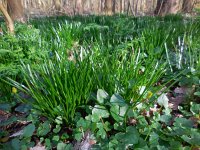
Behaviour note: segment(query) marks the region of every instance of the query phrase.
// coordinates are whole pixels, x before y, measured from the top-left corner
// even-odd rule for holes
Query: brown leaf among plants
[[[169,100],[169,108],[171,108],[173,110],[178,110],[178,106],[185,101],[185,100],[187,96],[192,94],[194,91],[194,87],[191,88],[187,87],[176,87],[174,90],[174,92],[176,96],[174,97],[170,94],[168,94]]]
[[[7,120],[11,115],[11,114],[6,112],[2,110],[0,110],[0,123]]]
[[[191,149],[194,150],[200,150],[200,147],[196,146],[195,146]]]
[[[190,94],[194,93],[195,90],[195,86],[189,87],[181,86],[183,87],[176,87],[174,91],[175,94],[187,96],[188,95],[192,95]]]
[[[184,101],[185,97],[186,96],[181,95],[180,96],[174,97],[169,98],[169,108],[171,108],[173,110],[178,110],[178,106]]]
[[[128,123],[129,125],[134,126],[137,124],[137,120],[136,119],[131,117],[131,118],[128,119]]]

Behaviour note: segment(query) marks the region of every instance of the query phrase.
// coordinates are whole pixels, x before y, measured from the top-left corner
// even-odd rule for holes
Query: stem
[[[7,26],[8,32],[12,34],[14,34],[14,23],[7,11],[4,7],[3,4],[0,4],[0,10],[2,13],[4,15]]]

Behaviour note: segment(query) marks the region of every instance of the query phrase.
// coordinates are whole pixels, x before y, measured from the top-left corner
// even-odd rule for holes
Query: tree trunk
[[[0,10],[2,13],[4,15],[8,30],[9,33],[14,34],[14,25],[13,21],[9,15],[7,11],[3,5],[4,4],[0,4]]]
[[[54,0],[54,2],[55,8],[57,12],[61,11],[61,0]]]
[[[23,11],[22,1],[20,0],[7,0],[7,4],[8,12],[13,21],[17,21],[25,23],[23,22],[25,22],[24,9]]]
[[[116,4],[116,2],[117,1],[113,0],[112,8],[112,12],[115,14],[116,9],[115,11]]]
[[[79,15],[81,15],[83,12],[83,1],[81,0],[76,0],[75,3],[75,10],[76,12],[75,13]]]
[[[112,15],[112,7],[113,9],[112,4],[112,0],[105,0],[105,7],[106,15]]]
[[[194,4],[194,0],[183,0],[182,11],[185,13],[189,13],[193,10]]]
[[[157,3],[157,5],[154,13],[157,15],[163,16],[169,14],[174,14],[178,13],[181,9],[182,8],[181,4],[181,0],[158,0]]]

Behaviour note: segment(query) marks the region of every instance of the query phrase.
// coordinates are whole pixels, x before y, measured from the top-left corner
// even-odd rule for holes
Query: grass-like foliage
[[[72,120],[78,107],[87,104],[88,100],[92,93],[99,89],[103,89],[109,94],[118,93],[123,96],[132,107],[139,103],[144,102],[147,98],[149,93],[157,93],[166,83],[170,83],[175,78],[174,73],[178,74],[182,70],[189,68],[194,70],[197,65],[199,53],[197,49],[199,44],[193,41],[200,40],[197,38],[199,23],[191,23],[188,19],[183,23],[181,17],[149,18],[127,18],[126,16],[102,17],[91,16],[89,17],[78,17],[65,19],[61,18],[51,22],[48,20],[36,21],[32,21],[35,26],[41,30],[42,41],[49,41],[49,45],[45,42],[40,43],[38,47],[49,50],[49,57],[42,63],[34,65],[22,60],[23,64],[30,64],[22,66],[22,76],[24,77],[25,83],[13,81],[18,88],[25,91],[34,98],[33,105],[44,115],[52,119],[61,116],[67,122]],[[31,41],[36,39],[31,37],[29,42],[23,35],[22,38],[29,43],[22,50],[32,50],[31,46]],[[163,75],[167,75],[167,71],[171,73],[163,81]],[[158,82],[162,83],[162,86],[155,86]],[[177,28],[182,22],[183,24],[182,28]]]
[[[51,119],[55,119],[55,118],[60,116],[64,119],[67,124],[73,119],[76,109],[80,106],[87,104],[88,99],[93,88],[93,81],[92,66],[86,57],[81,63],[76,61],[76,63],[65,60],[67,59],[61,58],[57,53],[56,59],[53,63],[51,60],[46,60],[44,64],[36,66],[37,70],[30,67],[30,65],[23,65],[22,72],[24,76],[25,83],[27,87],[14,81],[15,86],[33,97],[34,100],[31,103],[33,106],[35,108],[45,116]]]
[[[60,56],[57,52],[54,59],[54,61],[45,59],[44,64],[34,66],[38,69],[33,68],[29,65],[23,65],[22,69],[22,73],[24,77],[24,85],[13,80],[10,81],[19,89],[25,92],[34,99],[31,103],[35,108],[48,118],[53,119],[60,116],[68,123],[73,120],[77,108],[87,104],[92,92],[94,92],[100,88],[104,89],[110,93],[120,93],[128,100],[127,102],[134,105],[139,103],[146,99],[148,92],[157,92],[160,88],[154,86],[161,77],[165,71],[165,65],[159,65],[158,61],[151,59],[143,61],[143,58],[140,52],[136,53],[128,50],[119,50],[112,53],[108,50],[101,51],[100,48],[91,52],[86,50],[81,53],[73,53],[74,60],[68,60],[69,58]]]
[[[0,101],[6,90],[11,96],[12,103],[0,105],[0,108],[9,109],[16,115],[18,111],[23,114],[23,126],[26,119],[30,124],[24,128],[23,133],[19,132],[13,135],[22,134],[20,138],[15,138],[5,144],[0,145],[0,149],[9,146],[20,148],[20,144],[27,149],[34,145],[32,141],[40,141],[48,149],[88,149],[83,146],[91,146],[95,149],[196,149],[199,145],[199,128],[200,66],[200,18],[188,18],[180,16],[152,17],[135,17],[120,15],[113,16],[89,16],[59,17],[30,20],[31,26],[16,24],[16,36],[11,36],[5,33],[0,38],[0,78],[0,90]],[[17,121],[18,117],[11,117],[4,122],[0,122],[0,128]],[[0,129],[0,142],[5,140],[10,133]],[[14,101],[18,97],[21,101]]]

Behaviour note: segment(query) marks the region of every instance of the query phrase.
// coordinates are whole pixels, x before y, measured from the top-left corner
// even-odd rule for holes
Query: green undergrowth
[[[48,149],[111,149],[193,149],[198,148],[200,139],[199,125],[200,121],[199,115],[200,79],[200,30],[200,23],[198,18],[185,18],[181,16],[151,17],[135,17],[120,15],[114,16],[85,16],[44,18],[31,20],[26,24],[16,24],[16,35],[10,35],[4,30],[4,35],[0,36],[0,58],[1,62],[0,69],[1,82],[0,87],[0,114],[9,113],[8,117],[0,118],[0,149],[26,149],[41,143],[40,147],[44,146]],[[1,26],[5,30],[5,25]]]

